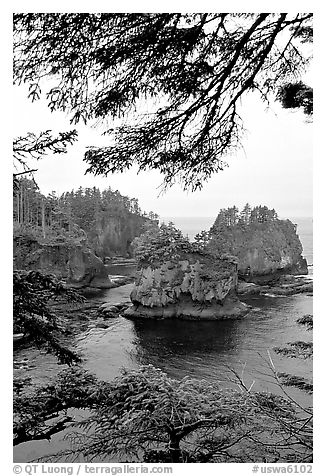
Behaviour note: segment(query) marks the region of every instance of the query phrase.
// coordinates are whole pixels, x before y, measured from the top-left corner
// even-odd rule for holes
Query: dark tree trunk
[[[19,206],[20,202],[20,192],[18,189],[16,197],[17,211],[17,222],[20,223],[20,210]]]
[[[23,189],[21,189],[20,192],[20,208],[19,206],[20,211],[19,216],[20,214],[20,223],[23,223],[23,218],[24,220],[23,213]]]
[[[171,462],[176,463],[181,463],[182,461],[182,455],[180,447],[180,439],[178,438],[174,435],[170,435],[169,450],[171,458]]]
[[[41,210],[42,214],[42,232],[44,240],[46,238],[45,223],[45,207],[43,199],[42,202],[42,206]]]

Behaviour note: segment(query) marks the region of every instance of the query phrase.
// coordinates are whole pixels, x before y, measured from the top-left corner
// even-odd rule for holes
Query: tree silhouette
[[[181,181],[185,189],[197,189],[214,173],[225,168],[224,156],[239,146],[244,126],[239,113],[239,103],[247,92],[256,91],[264,101],[286,83],[295,80],[309,62],[299,45],[308,38],[313,14],[260,13],[244,14],[210,13],[181,14],[177,13],[119,14],[18,14],[14,16],[14,80],[16,84],[29,83],[29,95],[33,101],[41,96],[45,78],[51,78],[51,86],[44,85],[50,110],[62,110],[70,113],[72,122],[113,119],[126,119],[105,131],[114,141],[104,148],[90,148],[84,157],[89,166],[88,171],[97,174],[122,171],[137,163],[140,170],[158,170],[165,176],[165,186]]]
[[[297,82],[285,84],[282,88],[280,88],[277,94],[277,98],[281,103],[284,108],[298,108],[303,107],[304,113],[311,116],[313,112],[313,92],[312,88],[306,85],[301,81]]]
[[[30,161],[37,161],[49,153],[56,154],[67,153],[67,145],[72,145],[77,139],[77,131],[73,130],[66,132],[61,132],[56,136],[52,136],[50,129],[37,134],[29,132],[24,136],[16,137],[13,141],[13,163],[15,171],[13,174],[13,182],[14,192],[18,187],[18,179],[24,175],[27,175],[34,180],[34,173],[38,169],[31,168]]]

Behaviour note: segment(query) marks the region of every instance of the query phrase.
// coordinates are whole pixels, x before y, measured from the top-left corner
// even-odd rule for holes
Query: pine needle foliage
[[[13,312],[14,320],[13,327],[14,333],[23,333],[28,342],[40,347],[44,348],[53,353],[58,357],[59,362],[70,365],[81,360],[76,353],[65,346],[62,342],[62,337],[64,330],[63,324],[51,309],[50,302],[59,298],[63,297],[69,301],[79,301],[83,299],[75,290],[67,289],[62,281],[53,276],[44,274],[37,271],[28,271],[14,270],[13,279]]]

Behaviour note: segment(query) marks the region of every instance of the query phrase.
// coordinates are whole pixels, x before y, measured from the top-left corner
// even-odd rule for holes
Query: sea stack
[[[275,210],[270,210],[266,207],[254,207],[252,210],[248,204],[241,213],[235,207],[225,210],[221,210],[210,232],[210,241],[209,246],[212,251],[217,254],[230,253],[238,258],[238,274],[240,279],[260,284],[275,283],[283,275],[297,275],[308,274],[307,262],[302,255],[303,248],[296,230],[296,225],[289,220],[278,219]]]
[[[236,292],[238,279],[237,272],[237,261],[234,257],[226,256],[217,257],[206,251],[202,243],[191,243],[177,230],[171,225],[167,226],[163,225],[146,233],[138,239],[137,251],[139,267],[134,289],[131,294],[132,307],[124,313],[128,317],[170,318],[208,320],[235,318],[242,316],[248,312],[249,306],[239,301]]]

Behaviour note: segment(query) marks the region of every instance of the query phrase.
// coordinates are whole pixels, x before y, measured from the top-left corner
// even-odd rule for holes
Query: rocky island
[[[238,271],[240,279],[261,284],[265,284],[277,281],[281,275],[287,274],[298,275],[308,274],[307,263],[302,256],[302,245],[296,231],[296,225],[289,220],[282,220],[278,218],[275,210],[270,210],[266,207],[257,206],[251,209],[248,203],[241,213],[234,207],[220,211],[213,226],[210,231],[211,239],[210,245],[217,254],[230,253],[238,258]]]
[[[132,306],[125,311],[124,316],[131,317],[167,318],[210,320],[217,319],[236,318],[248,313],[249,307],[238,299],[236,290],[238,281],[237,270],[237,261],[231,256],[215,256],[207,250],[205,242],[191,243],[171,224],[159,227],[153,227],[140,237],[136,239],[136,254],[139,264],[138,274],[134,288],[131,293]]]
[[[266,292],[270,289],[277,294],[292,294],[296,292],[312,292],[312,282],[303,276],[308,274],[307,261],[302,255],[303,248],[296,230],[296,225],[289,220],[279,219],[274,209],[270,210],[265,206],[258,206],[251,208],[248,203],[240,213],[236,207],[221,210],[216,219],[209,233],[209,248],[217,254],[229,253],[238,258],[239,293],[253,293]]]

